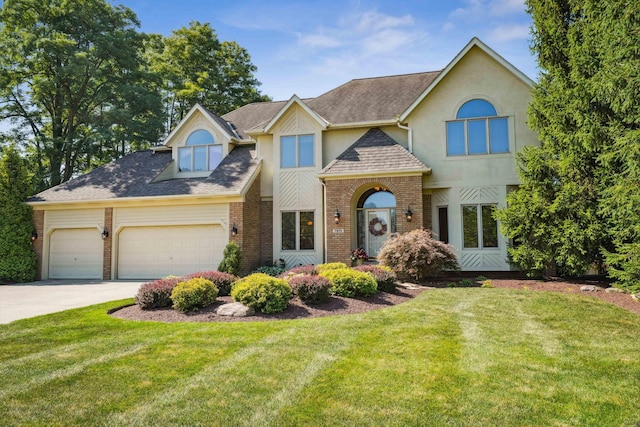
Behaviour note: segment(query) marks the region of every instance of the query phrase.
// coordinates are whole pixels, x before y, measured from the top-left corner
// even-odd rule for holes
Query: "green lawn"
[[[499,289],[472,288],[428,291],[406,304],[364,314],[293,321],[243,323],[175,324],[124,321],[108,317],[105,310],[123,304],[114,302],[0,326],[0,425],[123,425],[319,426],[461,425],[480,426],[636,426],[640,421],[640,317],[595,299],[573,295]]]

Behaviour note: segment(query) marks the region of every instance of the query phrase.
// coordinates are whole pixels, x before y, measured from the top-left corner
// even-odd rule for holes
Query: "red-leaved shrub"
[[[318,273],[317,269],[315,265],[305,265],[301,266],[295,267],[284,272],[279,277],[287,280],[292,277],[300,275],[317,275]]]
[[[218,296],[226,296],[230,295],[231,290],[233,283],[239,279],[237,276],[228,273],[217,271],[205,271],[190,274],[186,276],[184,280],[195,278],[202,278],[206,279],[210,281],[215,285],[218,290]]]
[[[315,275],[304,275],[300,274],[292,277],[287,280],[295,295],[297,295],[303,303],[310,305],[315,304],[319,304],[327,302],[329,298],[331,283],[329,280],[323,277]]]
[[[173,290],[178,283],[185,280],[183,277],[169,277],[167,278],[159,279],[152,282],[145,283],[141,285],[135,297],[135,302],[139,305],[141,309],[145,310],[164,307],[170,307],[172,304],[170,297]]]
[[[454,271],[459,269],[457,258],[453,246],[434,239],[431,230],[414,230],[409,232],[392,237],[384,243],[378,255],[378,259],[382,265],[388,266],[398,275],[407,275],[417,281],[429,276],[433,276],[444,271]]]

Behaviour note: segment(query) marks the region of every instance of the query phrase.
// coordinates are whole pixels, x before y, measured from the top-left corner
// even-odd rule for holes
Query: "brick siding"
[[[261,226],[261,214],[262,208],[260,194],[260,177],[258,177],[251,186],[245,196],[244,202],[234,202],[229,204],[229,240],[234,241],[238,244],[242,252],[242,268],[243,272],[248,272],[258,267],[262,263]],[[236,235],[233,235],[231,229],[235,225],[238,231]]]
[[[393,193],[396,199],[396,224],[398,233],[403,233],[423,227],[424,221],[423,211],[422,176],[399,176],[401,177],[366,178],[331,180],[326,181],[327,192],[326,201],[326,225],[328,232],[327,246],[328,252],[327,262],[341,262],[350,263],[350,254],[356,245],[356,221],[352,216],[355,212],[357,201],[365,191],[377,186],[384,187]],[[410,207],[413,214],[412,222],[407,222],[404,212]],[[336,208],[340,213],[340,225],[334,225],[334,215]],[[343,232],[334,232],[334,230],[343,230]]]

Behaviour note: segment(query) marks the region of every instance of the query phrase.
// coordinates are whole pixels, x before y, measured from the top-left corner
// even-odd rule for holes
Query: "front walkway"
[[[0,324],[5,324],[17,320],[110,301],[134,297],[143,281],[107,281],[85,280],[46,280],[42,281],[13,285],[0,285]]]

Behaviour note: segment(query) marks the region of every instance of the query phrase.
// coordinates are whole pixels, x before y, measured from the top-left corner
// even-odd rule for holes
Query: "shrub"
[[[218,296],[229,296],[233,283],[238,280],[237,276],[228,273],[217,271],[204,271],[190,274],[184,278],[187,279],[198,278],[203,278],[209,280],[215,285],[218,290]]]
[[[182,312],[187,312],[203,308],[213,303],[216,299],[219,291],[211,281],[203,278],[193,278],[188,280],[178,283],[173,290],[171,294],[171,299],[173,303],[173,308]]]
[[[260,267],[253,272],[256,273],[263,273],[273,277],[278,277],[285,271],[284,268],[279,267],[275,266],[262,266]]]
[[[241,270],[242,255],[241,250],[237,243],[231,240],[226,246],[223,253],[223,259],[220,264],[218,268],[219,271],[228,273],[234,275],[238,276],[240,274]]]
[[[316,267],[318,274],[322,273],[324,271],[338,269],[345,269],[349,267],[344,263],[340,262],[333,262],[335,263],[330,263],[320,264]]]
[[[434,239],[430,230],[414,230],[407,233],[395,236],[384,243],[379,253],[378,258],[382,264],[388,266],[398,275],[406,274],[417,281],[428,276],[433,276],[444,271],[450,271],[459,269],[456,255],[452,246]]]
[[[377,284],[374,278],[369,274],[349,268],[343,268],[341,269],[331,269],[321,272],[320,275],[327,278],[331,283],[330,291],[335,295],[346,297],[363,296],[367,296],[374,295],[377,291]]]
[[[318,273],[317,267],[314,265],[306,265],[302,266],[299,266],[286,271],[280,275],[280,278],[287,280],[292,277],[300,275],[317,275]]]
[[[282,311],[287,307],[288,301],[292,296],[292,290],[285,280],[272,277],[263,273],[254,273],[236,282],[233,287],[231,294],[234,301],[240,302],[246,305],[264,313],[277,313]]]
[[[493,284],[491,279],[487,279],[481,282],[481,287],[484,288],[493,288],[495,287]]]
[[[377,290],[389,293],[394,293],[396,289],[396,275],[390,268],[373,265],[361,265],[353,268],[354,270],[364,272],[369,274],[376,280],[377,284]]]
[[[157,308],[168,307],[172,306],[171,294],[176,285],[185,279],[178,277],[169,277],[167,278],[159,279],[152,282],[145,283],[141,285],[135,297],[135,302],[139,305],[141,309],[145,310]]]
[[[327,278],[315,275],[297,275],[289,279],[288,282],[293,291],[300,299],[304,303],[310,305],[324,303],[328,301],[330,293],[331,283]]]

